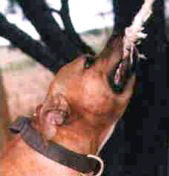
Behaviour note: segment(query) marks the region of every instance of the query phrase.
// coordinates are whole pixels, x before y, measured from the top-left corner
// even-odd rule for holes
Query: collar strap
[[[30,125],[31,123],[31,118],[21,117],[20,117],[11,125],[10,130],[11,132],[16,133],[20,133],[21,136],[24,141],[32,148],[43,155],[50,159],[59,163],[75,170],[79,172],[85,173],[89,173],[95,170],[96,166],[99,162],[95,159],[90,157],[87,157],[87,155],[80,154],[67,149],[60,145],[52,142],[53,141],[48,141],[48,144],[44,143],[44,140],[39,132]]]

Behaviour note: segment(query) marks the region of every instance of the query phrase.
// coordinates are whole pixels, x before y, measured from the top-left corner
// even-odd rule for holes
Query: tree
[[[54,9],[50,9],[45,0],[23,0],[25,1],[17,0],[12,0],[12,3],[17,3],[21,7],[23,12],[25,16],[33,25],[35,27],[41,38],[41,42],[35,40],[30,36],[18,28],[14,25],[8,22],[4,15],[0,12],[0,36],[1,36],[7,39],[14,45],[19,48],[24,52],[31,56],[36,60],[48,68],[52,71],[55,72],[64,64],[70,61],[74,58],[83,53],[87,53],[94,54],[94,51],[81,40],[79,36],[75,31],[71,21],[69,13],[68,0],[61,0],[62,6],[59,12]],[[63,21],[64,26],[64,30],[62,30],[52,15],[52,13],[58,13]]]
[[[145,29],[148,34],[147,38],[139,49],[147,56],[148,60],[144,60],[140,62],[140,67],[138,71],[138,81],[135,94],[122,121],[116,131],[111,138],[102,153],[106,160],[107,164],[105,171],[105,176],[122,176],[120,175],[131,176],[135,175],[144,176],[148,176],[152,175],[161,176],[167,176],[167,135],[169,120],[168,116],[169,112],[168,81],[167,79],[168,71],[167,67],[169,66],[167,57],[168,55],[168,46],[166,42],[165,30],[164,7],[164,1],[157,0],[154,5],[154,9],[153,16],[146,25]],[[115,16],[115,31],[124,31],[124,28],[130,24],[133,17],[137,12],[141,5],[142,1],[128,0],[130,1],[123,1],[113,0]]]

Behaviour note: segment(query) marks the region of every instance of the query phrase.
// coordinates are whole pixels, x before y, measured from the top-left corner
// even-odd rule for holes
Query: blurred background
[[[43,101],[47,92],[48,86],[54,75],[61,66],[69,62],[80,54],[85,53],[95,54],[101,50],[107,40],[112,34],[124,31],[124,28],[130,24],[134,16],[141,7],[143,0],[138,1],[132,0],[127,1],[111,0],[45,0],[0,0],[0,148],[2,149],[11,138],[7,128],[11,122],[21,115],[28,116],[32,115],[37,105]],[[140,47],[140,51],[144,53],[149,60],[141,61],[138,73],[138,82],[134,97],[125,114],[124,120],[120,122],[115,132],[102,152],[102,156],[106,163],[105,176],[119,176],[123,175],[128,176],[165,176],[169,176],[169,164],[167,160],[169,140],[168,133],[168,121],[169,115],[168,98],[169,81],[167,77],[169,64],[167,59],[169,50],[169,0],[156,0],[153,16],[145,26],[145,30],[148,34],[148,38],[144,41]]]

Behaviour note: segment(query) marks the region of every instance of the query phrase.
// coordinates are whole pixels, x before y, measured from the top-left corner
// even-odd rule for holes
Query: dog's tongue
[[[123,79],[124,79],[126,70],[127,68],[125,64],[124,63],[120,63],[118,67],[114,76],[114,82],[116,85],[120,85],[121,84]]]
[[[109,75],[109,83],[112,89],[117,93],[121,93],[125,87],[125,86],[132,75],[134,72],[135,74],[137,64],[138,62],[138,55],[136,49],[126,58],[120,60],[112,71]]]

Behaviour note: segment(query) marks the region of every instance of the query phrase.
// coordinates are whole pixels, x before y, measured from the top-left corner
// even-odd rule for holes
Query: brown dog
[[[103,51],[97,56],[93,58],[89,56],[81,56],[72,62],[66,65],[60,69],[52,83],[50,84],[48,93],[44,103],[38,106],[35,115],[32,120],[21,125],[16,124],[12,129],[16,132],[20,132],[1,157],[0,170],[0,175],[7,176],[79,176],[82,172],[88,175],[94,175],[91,169],[82,170],[84,166],[79,166],[80,163],[86,159],[88,154],[97,155],[111,135],[116,124],[123,114],[127,106],[133,91],[135,79],[134,69],[136,60],[129,58],[134,57],[134,53],[130,53],[130,57],[123,58],[123,43],[121,37],[113,37],[108,43]],[[61,146],[61,150],[59,149],[58,155],[54,156],[57,152],[51,146],[50,141]],[[74,157],[80,158],[75,164],[66,161],[71,159],[69,153]],[[69,156],[67,160],[67,154],[62,157],[62,147],[64,153],[68,151]],[[50,148],[52,148],[53,152],[46,154],[45,152]],[[40,144],[44,145],[42,150]],[[36,135],[36,139],[34,139],[34,134]],[[34,129],[35,132],[30,131]]]

